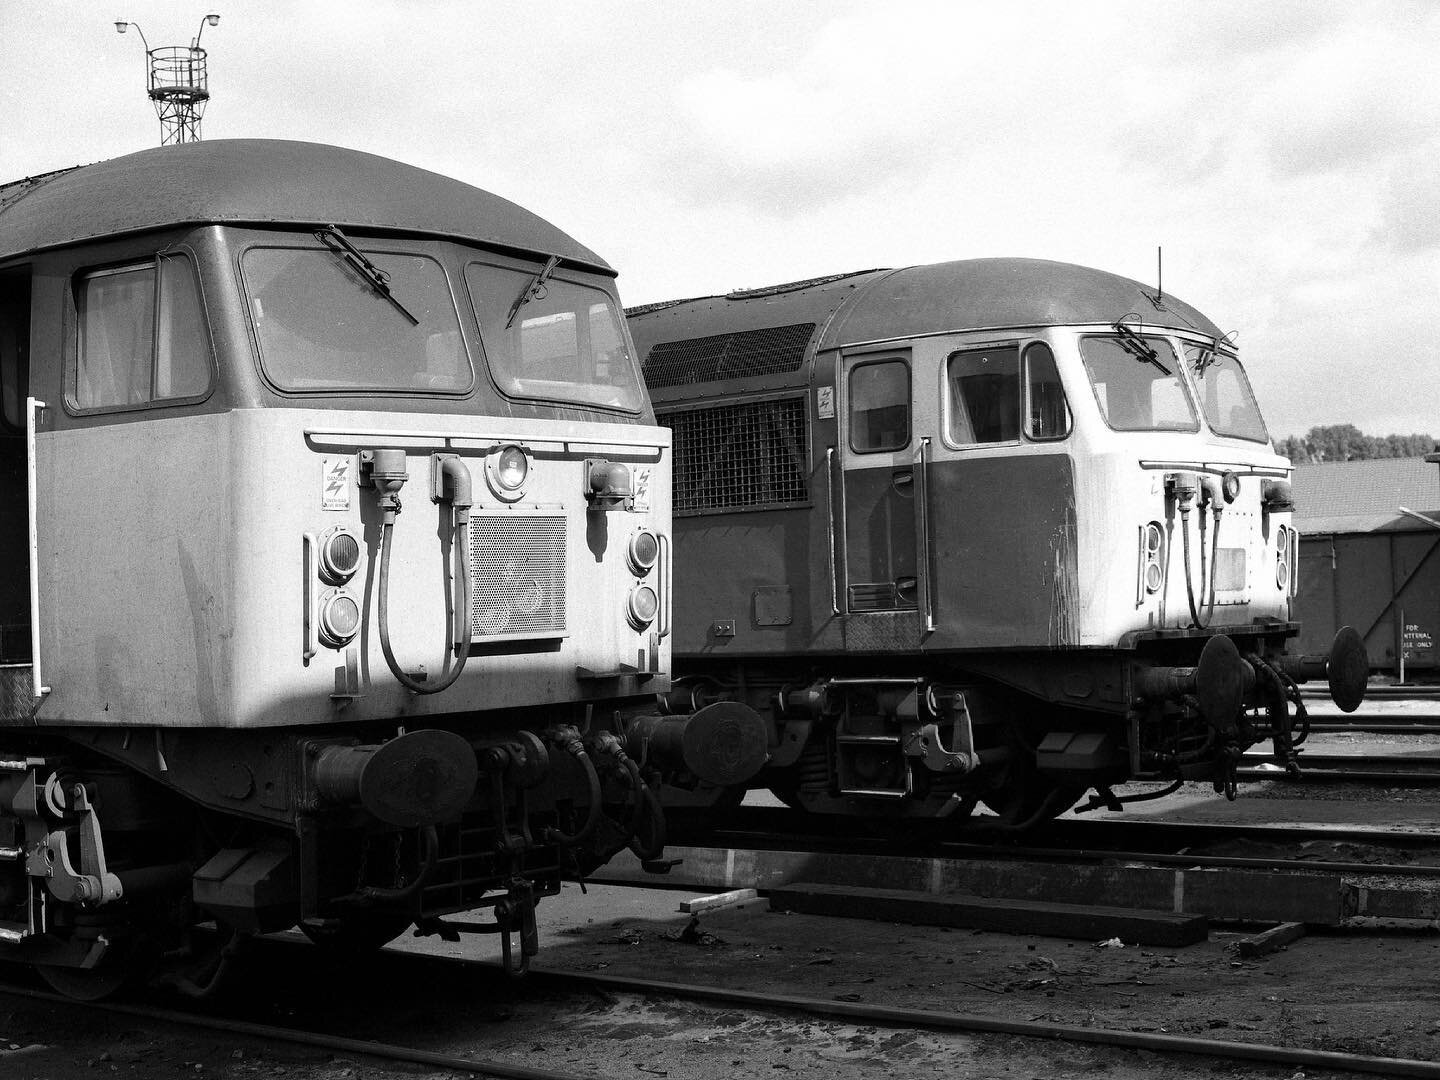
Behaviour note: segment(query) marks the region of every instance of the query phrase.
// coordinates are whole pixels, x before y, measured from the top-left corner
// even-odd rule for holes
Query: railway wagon
[[[0,186],[0,372],[3,376],[0,638],[0,958],[32,964],[66,993],[98,997],[142,970],[195,994],[211,987],[247,935],[298,925],[330,947],[373,947],[408,929],[453,934],[453,912],[483,909],[464,929],[501,934],[506,964],[525,964],[535,948],[535,903],[628,845],[652,858],[664,833],[653,786],[666,766],[665,747],[625,741],[616,710],[669,686],[670,437],[654,424],[608,264],[551,224],[497,195],[381,157],[315,144],[241,139],[171,146]]]
[[[1123,806],[1112,787],[1121,781],[1207,779],[1233,795],[1235,763],[1246,746],[1268,738],[1286,768],[1297,768],[1299,680],[1324,677],[1345,709],[1359,705],[1367,672],[1363,647],[1350,629],[1322,656],[1293,654],[1296,551],[1288,462],[1275,454],[1232,340],[1194,307],[1131,280],[1081,266],[1027,259],[986,259],[863,272],[631,309],[630,323],[659,420],[672,430],[675,452],[675,686],[662,702],[675,716],[728,700],[756,709],[768,728],[769,760],[754,781],[793,805],[820,812],[975,819],[982,803],[986,828],[1022,827],[1067,809],[1093,787],[1092,805]],[[666,796],[676,803],[712,803],[737,794],[696,783]]]

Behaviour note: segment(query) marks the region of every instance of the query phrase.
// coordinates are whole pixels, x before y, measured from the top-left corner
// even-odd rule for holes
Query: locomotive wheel
[[[316,945],[328,952],[344,953],[377,951],[404,933],[414,922],[413,917],[406,912],[349,912],[339,917],[300,925],[300,929]]]
[[[42,980],[56,992],[71,999],[88,1002],[100,1001],[116,994],[135,976],[135,970],[120,959],[107,958],[94,968],[86,969],[45,965],[36,965],[36,969]]]

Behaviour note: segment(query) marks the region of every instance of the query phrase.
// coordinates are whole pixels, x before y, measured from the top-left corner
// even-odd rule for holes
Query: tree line
[[[1296,463],[1313,463],[1388,458],[1418,457],[1440,450],[1440,446],[1432,436],[1422,434],[1373,436],[1367,435],[1351,424],[1312,427],[1304,436],[1288,436],[1274,442],[1276,451]]]

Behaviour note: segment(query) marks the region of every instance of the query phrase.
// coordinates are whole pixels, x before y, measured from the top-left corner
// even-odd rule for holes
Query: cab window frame
[[[1217,437],[1233,439],[1266,445],[1272,441],[1262,412],[1246,370],[1235,349],[1220,349],[1210,342],[1181,338],[1181,351],[1190,381],[1194,384],[1194,391],[1200,414],[1208,429]],[[1252,409],[1259,428],[1257,433],[1247,434],[1218,423],[1211,415],[1212,394],[1217,408],[1220,388],[1205,381],[1210,366],[1226,361],[1234,363],[1232,370],[1238,384],[1243,390],[1245,400]],[[1210,353],[1212,359],[1197,368],[1199,357],[1191,353]]]
[[[1189,413],[1189,424],[1158,424],[1154,421],[1153,397],[1151,403],[1151,421],[1142,425],[1117,422],[1115,409],[1110,406],[1108,384],[1097,380],[1091,357],[1086,351],[1087,341],[1103,341],[1124,351],[1119,335],[1113,332],[1084,333],[1080,336],[1077,343],[1082,368],[1101,419],[1109,430],[1123,434],[1197,434],[1202,428],[1202,412],[1196,403],[1194,391],[1185,368],[1183,350],[1177,352],[1174,338],[1170,333],[1142,330],[1136,334],[1152,347],[1158,342],[1164,345],[1175,368],[1166,376],[1173,380]],[[1147,361],[1132,355],[1131,360],[1137,365],[1144,365]],[[1106,396],[1102,398],[1100,385],[1106,385]],[[1151,385],[1161,380],[1151,379]]]
[[[110,415],[168,409],[203,403],[213,395],[219,382],[214,335],[199,266],[199,256],[187,243],[96,265],[79,266],[70,274],[68,294],[74,332],[67,335],[64,398],[65,411],[76,416]],[[148,395],[145,400],[81,404],[81,367],[86,352],[86,289],[89,281],[149,270],[151,276]],[[194,345],[198,345],[203,356],[192,372],[204,371],[204,387],[196,392],[172,396],[156,396],[163,340],[159,331],[167,303],[165,267],[182,265],[190,287],[186,303],[191,303],[199,325],[191,327]]]
[[[1022,397],[1022,431],[1025,441],[1039,443],[1061,442],[1071,437],[1074,430],[1074,416],[1060,371],[1060,366],[1053,347],[1044,339],[1035,339],[1024,344],[1021,350],[1020,372]],[[1054,377],[1052,381],[1059,391],[1059,404],[1063,411],[1063,429],[1053,434],[1036,434],[1036,412],[1034,396],[1036,381],[1032,376],[1032,357],[1042,348],[1047,355],[1049,364]]]
[[[909,448],[914,439],[914,385],[912,368],[909,359],[899,356],[881,356],[862,360],[850,366],[845,378],[847,443],[851,453],[868,455],[901,453]],[[900,443],[861,447],[856,445],[856,408],[855,379],[858,374],[866,369],[886,366],[899,367],[904,375],[903,405],[904,409],[904,436]]]
[[[625,308],[612,288],[606,288],[600,275],[590,276],[562,263],[553,270],[546,282],[594,294],[597,301],[603,299],[628,367],[629,383],[567,381],[562,384],[577,387],[609,387],[632,398],[633,404],[598,401],[597,395],[567,394],[559,390],[548,392],[539,379],[519,375],[521,357],[511,355],[505,336],[514,328],[523,333],[527,302],[514,310],[512,326],[505,326],[512,302],[534,282],[538,267],[530,262],[515,263],[493,253],[470,251],[460,264],[459,275],[470,310],[486,353],[486,369],[491,386],[504,400],[572,409],[596,410],[628,417],[644,416],[649,400],[648,389],[625,315]],[[486,294],[482,276],[496,273],[506,275],[515,288],[513,296]],[[576,324],[578,349],[580,323],[577,316]],[[584,336],[593,342],[593,335],[587,330]]]
[[[946,445],[952,449],[964,451],[980,448],[1016,446],[1024,442],[1024,416],[1023,355],[1024,347],[1019,340],[1009,339],[966,343],[949,350],[946,354],[941,369],[943,391],[942,402],[942,429]],[[956,427],[957,410],[965,407],[964,400],[957,394],[951,368],[959,357],[986,352],[1000,352],[1013,353],[1015,360],[1013,383],[1014,393],[1014,432],[1011,436],[994,439],[962,438]],[[967,408],[964,422],[969,426],[972,419]]]
[[[252,287],[257,271],[253,266],[247,269],[246,258],[256,251],[282,250],[326,255],[337,260],[344,258],[318,239],[306,244],[299,235],[276,232],[250,238],[233,254],[238,286],[238,297],[254,353],[254,362],[262,382],[270,391],[282,397],[306,398],[323,397],[358,398],[375,397],[464,399],[472,396],[481,385],[481,375],[486,366],[483,353],[477,357],[471,337],[472,331],[455,285],[452,260],[446,246],[424,246],[413,238],[384,238],[347,233],[347,237],[366,258],[407,257],[422,259],[436,265],[449,298],[449,311],[453,314],[461,356],[468,371],[468,382],[458,387],[331,383],[323,385],[293,386],[282,382],[266,361],[266,344],[254,310],[257,293]],[[406,302],[402,283],[393,281],[397,301]],[[393,317],[404,321],[405,316],[396,310]],[[382,297],[375,296],[376,303],[390,303]]]

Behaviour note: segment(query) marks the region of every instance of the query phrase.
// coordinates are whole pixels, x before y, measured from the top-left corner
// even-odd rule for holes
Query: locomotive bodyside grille
[[[470,523],[471,634],[473,639],[546,638],[565,636],[567,628],[566,564],[567,524],[564,515],[508,514],[500,515],[474,514]]]
[[[659,343],[652,347],[643,362],[643,373],[649,388],[655,388],[798,371],[804,361],[808,343],[815,330],[815,323],[803,323]]]
[[[808,504],[808,432],[804,399],[797,397],[674,411],[656,418],[673,432],[673,513],[678,514],[710,513]]]

